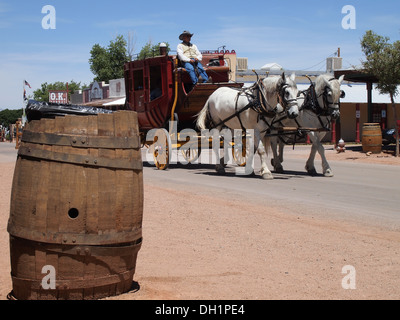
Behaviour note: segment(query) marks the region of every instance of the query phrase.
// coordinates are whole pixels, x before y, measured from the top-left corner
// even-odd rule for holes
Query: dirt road
[[[134,300],[153,299],[356,299],[400,299],[400,233],[398,228],[359,220],[345,219],[323,214],[326,208],[314,208],[315,215],[306,204],[301,209],[282,205],[272,199],[266,209],[265,199],[249,202],[245,195],[223,192],[219,189],[195,185],[190,181],[173,185],[160,183],[155,179],[146,179],[146,173],[153,169],[145,166],[144,177],[145,196],[143,230],[144,242],[139,254],[134,279],[141,288],[110,299],[130,299]],[[7,225],[11,187],[14,163],[11,151],[11,161],[4,149],[0,149],[0,299],[5,299],[11,288]],[[384,164],[399,166],[400,161],[384,154],[367,158],[364,154],[348,151],[344,154],[337,154],[332,149],[327,157],[337,161],[372,163],[371,168]],[[306,159],[308,151],[297,150],[287,153],[287,157]],[[354,283],[356,289],[344,289]]]

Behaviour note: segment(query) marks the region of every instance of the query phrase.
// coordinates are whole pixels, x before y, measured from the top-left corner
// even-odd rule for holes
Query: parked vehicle
[[[384,145],[395,144],[396,142],[396,132],[395,128],[391,128],[383,130],[382,131],[382,144]],[[397,125],[399,128],[399,137],[400,135],[400,120],[397,120]]]

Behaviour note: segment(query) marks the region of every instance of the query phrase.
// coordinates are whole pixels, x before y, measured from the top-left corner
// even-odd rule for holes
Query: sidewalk
[[[396,165],[400,165],[400,157],[395,157],[395,145],[383,146],[380,154],[367,154],[363,152],[361,144],[350,143],[345,145],[345,152],[338,153],[332,144],[324,144],[325,154],[328,161],[340,161],[357,162],[379,164]],[[311,145],[298,144],[294,147],[289,145],[284,147],[284,158],[301,158],[306,161],[311,151]],[[318,151],[314,159],[321,160]]]

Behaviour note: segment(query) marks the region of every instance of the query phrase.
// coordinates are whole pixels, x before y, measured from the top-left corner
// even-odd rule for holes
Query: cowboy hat
[[[183,40],[183,36],[186,35],[190,36],[191,37],[195,34],[190,33],[190,32],[185,30],[185,31],[182,32],[182,34],[180,34],[179,39],[182,40]]]

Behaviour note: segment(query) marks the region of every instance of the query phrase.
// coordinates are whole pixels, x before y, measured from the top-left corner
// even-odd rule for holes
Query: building
[[[396,113],[392,105],[390,96],[385,94],[381,94],[376,87],[377,79],[361,72],[357,70],[337,70],[333,72],[336,78],[344,74],[345,83],[341,86],[346,93],[346,97],[341,100],[341,115],[340,119],[341,131],[341,135],[345,141],[351,141],[360,142],[362,139],[362,128],[364,123],[379,123],[382,129],[395,127],[395,113],[400,114],[400,99],[395,97],[395,105]]]
[[[87,88],[71,95],[71,103],[89,106],[99,107],[101,108],[106,107],[113,110],[125,105],[125,82],[124,77],[120,79],[116,79],[110,80],[108,85],[104,82],[99,82],[95,81]]]
[[[334,143],[341,138],[347,142],[360,142],[362,139],[362,130],[363,124],[369,122],[380,123],[382,129],[394,127],[396,119],[389,95],[382,95],[376,88],[377,79],[373,79],[362,74],[355,70],[342,70],[342,58],[338,57],[329,57],[326,63],[326,71],[313,71],[291,70],[279,69],[280,65],[276,63],[266,64],[261,68],[254,71],[249,69],[244,70],[242,66],[237,65],[236,76],[236,81],[244,83],[244,86],[249,86],[257,80],[256,72],[259,77],[272,76],[276,76],[281,75],[284,71],[287,75],[296,74],[296,82],[299,90],[304,90],[308,88],[310,83],[306,75],[313,79],[322,74],[328,73],[338,79],[344,73],[345,79],[341,86],[346,95],[341,101],[340,111],[341,113],[340,118],[330,132],[325,135],[324,142],[330,142]],[[396,112],[400,116],[400,98],[395,99]],[[246,58],[236,58],[239,61]]]

